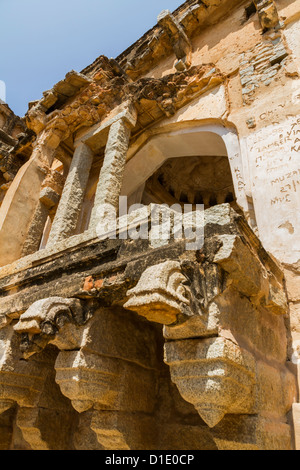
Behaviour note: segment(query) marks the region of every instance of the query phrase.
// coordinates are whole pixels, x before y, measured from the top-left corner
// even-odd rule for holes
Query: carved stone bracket
[[[146,390],[152,389],[154,381],[155,360],[147,349],[147,344],[154,343],[150,332],[143,333],[135,329],[135,324],[127,318],[119,318],[117,313],[103,309],[94,315],[83,329],[82,338],[77,351],[63,351],[59,354],[55,365],[56,373],[56,380],[63,394],[70,399],[74,408],[81,413],[94,407],[99,410],[105,409],[147,412],[154,407],[154,401]]]
[[[71,349],[76,347],[81,333],[78,327],[85,323],[83,308],[80,300],[76,299],[67,299],[59,297],[51,297],[51,298],[40,300],[36,302],[24,313],[21,316],[18,323],[13,327],[17,333],[22,334],[21,349],[26,359],[32,355],[43,350],[49,343],[54,344],[62,349]]]
[[[0,414],[17,404],[22,407],[32,407],[36,406],[44,389],[47,376],[49,372],[48,359],[38,356],[36,360],[28,361],[24,361],[19,348],[19,338],[14,333],[13,327],[10,325],[0,331],[0,349],[1,353],[0,366]]]
[[[223,338],[214,338],[210,339],[193,339],[182,341],[174,341],[165,343],[165,361],[170,367],[172,381],[176,384],[183,398],[194,405],[202,419],[211,427],[215,427],[227,413],[245,414],[250,412],[253,405],[253,394],[255,382],[255,362],[252,355],[235,344]]]
[[[255,250],[255,244],[253,247],[239,236],[235,235],[221,235],[219,238],[221,246],[214,258],[214,262],[220,266],[228,275],[227,282],[227,286],[231,285],[239,292],[243,295],[249,298],[254,305],[261,305],[269,311],[275,314],[284,315],[288,309],[286,296],[281,279],[276,278],[276,276],[272,271],[275,265],[270,258],[271,266],[264,265],[263,256],[267,257],[267,254],[262,251],[262,256],[261,260]],[[254,237],[253,242],[255,243]]]
[[[166,261],[166,262],[147,268],[141,277],[136,287],[128,291],[129,300],[125,303],[124,308],[135,311],[149,320],[168,325],[174,323],[177,319],[178,314],[192,315],[190,308],[190,301],[192,296],[187,277],[182,273],[180,263],[175,261]]]

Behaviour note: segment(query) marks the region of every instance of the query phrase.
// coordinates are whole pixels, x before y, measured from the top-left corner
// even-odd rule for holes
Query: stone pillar
[[[85,193],[91,167],[93,160],[93,153],[87,145],[81,143],[75,150],[70,169],[58,207],[51,230],[47,247],[52,247],[57,243],[73,235],[76,229],[77,224]]]
[[[91,217],[90,226],[91,229],[95,229],[99,221],[99,208],[103,205],[109,204],[117,210],[119,205],[119,198],[121,190],[127,154],[131,132],[131,128],[135,125],[136,119],[136,115],[128,114],[114,122],[110,127],[108,139],[106,146],[104,160],[100,175],[95,197],[95,202]]]

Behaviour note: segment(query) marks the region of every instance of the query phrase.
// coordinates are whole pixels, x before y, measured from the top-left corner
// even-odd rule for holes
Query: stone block
[[[21,430],[25,441],[29,443],[32,450],[68,450],[72,447],[71,438],[72,421],[66,412],[60,413],[56,410],[52,410],[43,408],[20,408],[18,411],[16,423]]]
[[[291,449],[292,443],[291,428],[286,423],[270,419],[263,419],[257,416],[244,415],[242,416],[228,415],[211,431],[215,442],[219,450],[287,450]]]
[[[292,407],[293,402],[297,399],[297,387],[295,375],[291,373],[288,369],[284,367],[272,366],[262,361],[258,360],[256,364],[257,376],[257,381],[256,408],[258,413],[268,419],[273,416],[273,420],[280,419],[284,422],[285,417]]]
[[[134,411],[152,412],[155,405],[155,398],[153,394],[153,386],[156,380],[154,372],[140,367],[135,364],[111,357],[100,356],[84,350],[72,352],[64,351],[60,353],[57,359],[55,367],[56,371],[56,380],[60,387],[62,394],[70,399],[74,408],[80,413],[89,410],[95,406],[99,409],[106,409]]]
[[[257,8],[260,21],[261,25],[264,30],[267,29],[273,28],[278,24],[279,20],[278,12],[276,6],[275,2],[273,0],[269,0],[266,2],[262,2],[258,0],[255,0],[254,4],[255,3]]]
[[[255,362],[253,356],[248,352],[240,348],[235,344],[223,338],[214,338],[212,339],[201,339],[177,341],[173,341],[165,344],[165,362],[170,366],[171,378],[176,385],[184,399],[194,405],[202,419],[212,428],[218,424],[227,413],[250,413],[253,408],[253,396],[255,381]]]
[[[229,283],[233,283],[241,294],[253,299],[254,303],[262,303],[266,308],[271,310],[274,314],[284,315],[287,311],[287,301],[283,287],[274,276],[270,275],[259,259],[257,254],[239,237],[230,235],[220,236],[220,241],[222,242],[222,246],[214,258],[214,262],[218,263],[224,270],[230,274]]]
[[[48,364],[44,362],[42,358],[38,358],[37,360],[27,361],[22,360],[22,356],[20,348],[19,338],[13,334],[13,328],[10,326],[4,330],[0,330],[0,351],[2,352],[0,360],[0,413],[4,413],[7,409],[12,408],[16,402],[21,406],[34,406],[38,401],[43,391],[46,378],[48,374]]]
[[[154,449],[155,435],[154,428],[154,421],[152,417],[135,414],[122,413],[111,411],[94,411],[91,424],[91,428],[96,433],[98,441],[106,450],[114,450],[116,449],[126,451],[133,449],[136,450],[147,450]]]
[[[40,202],[50,209],[54,207],[54,206],[58,204],[60,197],[60,195],[54,191],[54,190],[49,187],[45,187],[41,192],[40,197]]]

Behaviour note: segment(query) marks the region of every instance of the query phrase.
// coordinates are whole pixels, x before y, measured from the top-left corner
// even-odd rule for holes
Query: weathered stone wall
[[[6,103],[0,103],[0,206],[8,189],[21,166],[22,166],[29,157],[31,152],[30,143],[31,145],[32,136],[27,134],[28,131],[25,124],[24,120],[15,115]]]

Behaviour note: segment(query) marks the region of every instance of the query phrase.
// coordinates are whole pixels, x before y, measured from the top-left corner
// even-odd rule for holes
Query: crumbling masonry
[[[155,26],[115,60],[101,56],[81,72],[71,71],[38,101],[30,103],[25,118],[17,118],[6,104],[0,102],[0,449],[23,450],[241,450],[300,450],[300,210],[300,0],[188,0],[174,12],[162,11]],[[125,236],[130,227],[155,231],[150,214],[160,204],[173,221],[183,204],[204,205],[204,244],[201,248],[187,249],[186,237],[129,238]],[[120,196],[128,197],[128,205],[141,204],[125,219],[119,214],[117,236],[109,236],[106,216],[99,217],[99,209],[108,204],[118,211]]]

